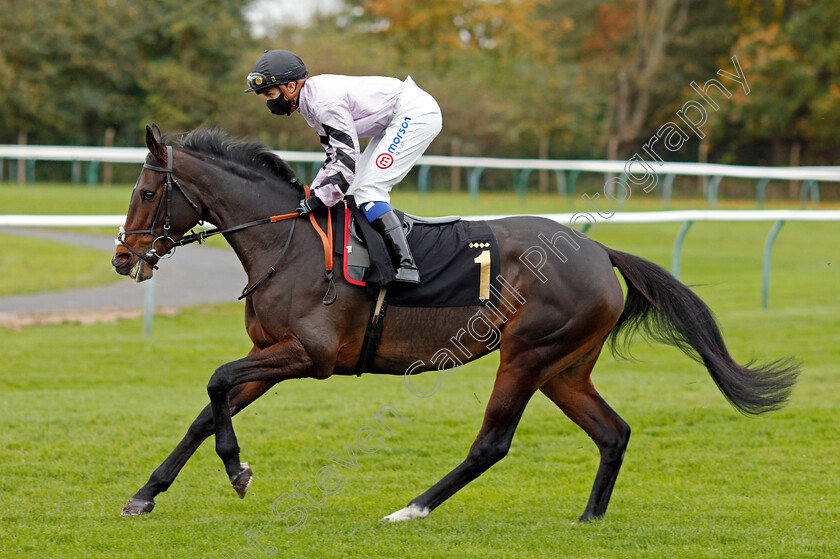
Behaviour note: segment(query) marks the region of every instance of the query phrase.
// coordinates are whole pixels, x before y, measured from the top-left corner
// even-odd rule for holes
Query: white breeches
[[[390,202],[390,189],[405,177],[443,127],[440,108],[433,97],[415,85],[409,76],[405,88],[396,104],[394,115],[383,133],[372,138],[360,158],[356,175],[348,193],[353,195],[359,208],[363,203],[379,201]]]

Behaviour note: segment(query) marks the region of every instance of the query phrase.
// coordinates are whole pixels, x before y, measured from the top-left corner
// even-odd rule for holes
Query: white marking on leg
[[[424,507],[420,507],[416,505],[410,505],[387,516],[382,519],[383,521],[396,522],[410,520],[417,518],[424,518],[429,515],[430,509]]]

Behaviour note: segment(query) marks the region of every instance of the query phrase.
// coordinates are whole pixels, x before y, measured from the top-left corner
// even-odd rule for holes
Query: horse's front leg
[[[316,369],[314,362],[297,337],[289,335],[281,341],[263,350],[254,353],[244,358],[219,367],[212,376],[207,387],[210,398],[214,425],[217,453],[224,463],[226,472],[238,495],[243,499],[250,483],[252,472],[247,463],[239,463],[239,448],[231,420],[231,411],[227,398],[232,388],[242,383],[265,381],[278,382],[289,379],[314,376]]]
[[[158,494],[167,490],[174,481],[185,464],[203,442],[213,433],[214,425],[211,407],[207,405],[194,421],[181,441],[165,460],[151,475],[147,483],[123,506],[122,516],[134,516],[150,513],[155,506],[155,498]],[[274,383],[268,380],[267,382],[242,384],[233,389],[229,397],[231,412],[234,415],[246,407],[272,387]]]

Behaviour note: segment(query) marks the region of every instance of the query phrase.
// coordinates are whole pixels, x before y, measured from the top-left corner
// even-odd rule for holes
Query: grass
[[[15,295],[99,286],[117,281],[118,277],[114,272],[105,254],[100,250],[10,235],[0,235],[0,295]]]
[[[110,264],[106,253],[93,249],[10,235],[0,235],[0,296],[100,286],[119,280]],[[131,191],[131,186],[90,188],[77,185],[43,184],[24,186],[4,182],[0,186],[0,214],[85,215],[108,214],[122,214],[127,210]],[[110,236],[115,234],[115,228],[87,228],[83,230]]]
[[[144,340],[140,319],[86,326],[69,324],[0,331],[0,392],[5,395],[0,422],[0,493],[0,556],[49,557],[217,557],[248,548],[255,558],[263,556],[246,538],[246,531],[282,557],[515,557],[633,558],[662,557],[826,558],[840,556],[840,489],[836,477],[840,462],[840,395],[837,363],[840,358],[840,270],[837,224],[786,223],[774,249],[770,310],[759,310],[760,254],[769,224],[696,223],[685,241],[682,278],[716,311],[733,354],[740,362],[794,355],[806,365],[791,402],[782,412],[744,419],[728,406],[702,368],[671,348],[639,342],[633,346],[638,361],[616,361],[604,353],[593,375],[599,391],[633,428],[630,446],[606,518],[583,525],[574,522],[586,503],[598,460],[594,444],[544,397],[536,396],[525,412],[509,455],[423,520],[392,525],[377,521],[426,489],[462,459],[479,428],[498,359],[495,354],[460,369],[428,400],[412,396],[399,377],[366,376],[282,383],[234,419],[244,459],[255,468],[255,480],[245,501],[235,498],[210,441],[201,447],[149,517],[123,519],[118,510],[176,444],[207,399],[205,385],[214,368],[249,351],[240,304],[189,309],[172,316],[156,316],[153,337]],[[314,487],[316,473],[334,457],[346,458],[345,446],[385,403],[405,416],[374,454],[356,453],[358,471],[338,469],[344,485],[324,497]],[[597,240],[667,265],[678,224],[634,226],[606,223],[598,227]],[[299,517],[277,519],[271,514],[275,500],[306,485],[321,507],[307,506],[307,521],[293,534],[287,531]],[[451,198],[440,198],[440,213],[463,212]],[[277,510],[305,502],[296,496]],[[414,211],[407,198],[394,201]],[[479,213],[500,212],[484,205]]]
[[[497,360],[493,356],[458,370],[430,400],[412,397],[399,378],[368,376],[282,384],[235,419],[244,458],[255,468],[256,478],[248,497],[240,502],[229,486],[210,442],[200,449],[150,517],[120,519],[119,509],[175,444],[207,397],[203,387],[212,369],[248,350],[239,305],[196,309],[157,319],[153,339],[142,340],[140,321],[123,321],[113,325],[39,327],[0,334],[5,356],[0,386],[7,396],[1,421],[4,508],[0,512],[0,556],[111,557],[132,554],[154,557],[210,557],[247,547],[246,533],[262,532],[261,543],[296,557],[830,557],[838,555],[838,437],[837,358],[837,304],[818,311],[779,309],[767,313],[721,312],[735,355],[796,353],[808,365],[791,404],[778,414],[745,419],[728,407],[700,367],[669,348],[636,346],[639,363],[602,359],[594,377],[603,395],[635,429],[607,518],[584,526],[573,523],[583,509],[597,464],[597,452],[585,435],[545,399],[537,395],[526,412],[508,457],[421,522],[381,525],[378,518],[403,506],[461,460],[479,426]],[[357,453],[358,471],[341,471],[344,486],[323,498],[321,508],[308,507],[308,520],[296,533],[286,532],[298,518],[279,520],[271,515],[274,500],[309,483],[332,456],[346,458],[344,447],[385,403],[397,408],[407,422],[391,422],[394,432],[374,454]]]
[[[132,189],[131,185],[91,188],[78,185],[46,183],[24,186],[12,183],[0,183],[0,213],[5,214],[68,215],[102,215],[123,214],[127,211]]]

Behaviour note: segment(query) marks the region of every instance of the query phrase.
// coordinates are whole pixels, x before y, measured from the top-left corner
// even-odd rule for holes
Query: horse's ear
[[[146,126],[146,145],[153,158],[166,165],[167,159],[167,151],[161,137],[161,131],[155,123],[150,126]]]

